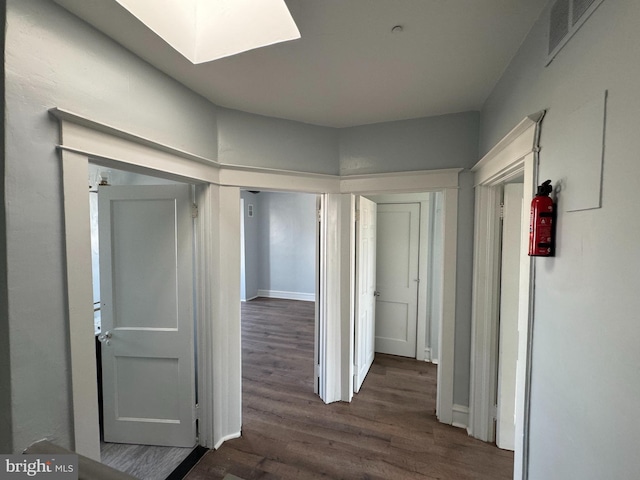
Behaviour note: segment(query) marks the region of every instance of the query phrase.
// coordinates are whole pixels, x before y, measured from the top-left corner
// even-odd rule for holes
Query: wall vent
[[[573,5],[573,25],[575,26],[581,19],[586,13],[593,4],[596,3],[595,0],[574,0]]]
[[[549,30],[549,36],[547,66],[558,53],[604,0],[557,0],[550,9]]]

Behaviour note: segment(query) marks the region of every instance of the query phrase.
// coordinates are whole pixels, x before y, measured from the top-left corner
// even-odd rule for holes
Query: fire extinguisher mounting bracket
[[[553,188],[551,185],[551,180],[547,180],[537,187],[537,191],[536,195],[541,196],[546,196],[550,194],[553,190]]]

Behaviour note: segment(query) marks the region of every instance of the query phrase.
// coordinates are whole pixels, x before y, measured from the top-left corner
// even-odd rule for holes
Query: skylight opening
[[[300,38],[300,33],[286,5],[284,0],[115,0],[193,64],[204,63],[262,47]]]

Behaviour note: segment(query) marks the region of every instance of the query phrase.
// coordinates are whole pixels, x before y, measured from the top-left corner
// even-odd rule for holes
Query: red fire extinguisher
[[[555,243],[554,239],[555,227],[554,223],[555,219],[555,206],[553,201],[548,195],[552,192],[551,180],[547,180],[542,185],[538,186],[537,192],[531,203],[529,246],[529,256],[553,256],[555,252]]]

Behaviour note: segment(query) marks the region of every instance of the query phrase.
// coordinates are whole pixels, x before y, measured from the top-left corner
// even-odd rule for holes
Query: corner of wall
[[[475,175],[471,172],[465,171],[460,173],[459,205],[458,214],[458,230],[456,288],[455,351],[454,372],[454,404],[463,405],[469,405],[470,358],[471,340],[471,316],[472,282],[474,218],[474,187],[473,180]]]

